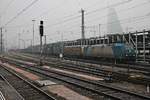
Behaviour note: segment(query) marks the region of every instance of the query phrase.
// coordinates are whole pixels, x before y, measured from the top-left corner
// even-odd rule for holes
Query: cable
[[[61,23],[64,23],[77,18],[81,16],[78,16],[68,19],[65,20],[51,25],[45,26],[47,27],[51,26],[49,27],[57,25]],[[74,15],[70,15],[63,18],[69,17]],[[131,8],[133,8],[132,6]]]
[[[64,23],[77,18],[81,16],[76,16],[78,17],[68,19],[61,22],[56,23],[51,25],[48,25],[48,27],[51,26],[49,27],[53,26],[63,23]],[[141,6],[145,4],[147,4],[147,2],[144,2],[144,3],[136,5],[127,9],[120,10],[119,12],[126,11],[130,9],[137,8],[135,7]],[[116,4],[112,5],[112,6],[120,4],[119,2],[118,4]],[[104,16],[102,16],[104,17],[108,16],[106,15]],[[90,13],[86,13],[85,15],[88,14]],[[110,13],[113,14],[115,13]],[[102,18],[102,17],[101,17],[101,18]]]
[[[124,19],[120,20],[120,21],[120,24],[126,23],[130,23],[138,25],[136,24],[139,23],[143,22],[143,20],[149,20],[150,20],[150,19],[147,18],[149,17],[145,16],[141,16],[137,17],[131,17],[133,18],[132,22],[129,22],[130,17],[129,19]],[[117,21],[113,21],[115,22],[100,24],[104,26],[102,27],[107,27],[105,25],[111,24],[116,22]],[[121,21],[125,21],[123,22],[121,22]]]
[[[58,5],[55,6],[55,7],[48,10],[40,14],[39,16],[35,17],[35,19],[40,17],[44,15],[46,15],[52,11],[55,11],[53,10],[59,7],[60,9],[60,6],[64,4],[65,3],[67,2],[64,1],[62,2]]]
[[[73,20],[79,18],[80,16],[74,16],[75,13],[70,15],[62,17],[61,19],[64,19],[69,17],[72,17],[72,18],[67,19],[62,21],[51,25],[48,25],[44,27],[49,27],[49,26],[53,26],[54,25],[54,26],[63,23],[63,22],[67,22],[71,20]],[[20,27],[25,27],[25,26],[28,26],[29,24],[26,24],[26,25],[16,25],[16,26],[10,26],[6,28],[17,28],[18,27],[20,28]],[[73,16],[73,17],[72,16]],[[58,19],[57,19],[58,20]]]
[[[59,4],[58,6],[48,10],[48,11],[42,13],[38,16],[33,18],[36,19],[40,17],[48,14],[48,13],[56,8],[60,7],[60,6],[61,5],[65,2],[64,1],[60,3],[60,5]],[[72,13],[72,14],[62,17],[61,19],[63,19],[74,16],[74,15],[78,13]],[[17,26],[22,27],[24,26],[22,25],[18,25],[16,26],[10,26],[9,28],[13,27],[17,27]],[[58,20],[59,20],[59,19],[55,19]],[[25,26],[26,26],[26,25],[25,24]]]
[[[34,0],[34,1],[23,9],[15,16],[7,22],[4,26],[6,26],[13,21],[24,12],[28,9],[34,4],[38,1],[40,0]]]
[[[104,10],[111,7],[117,6],[122,4],[127,3],[133,0],[128,0],[126,1],[121,2],[114,4],[110,5],[108,8],[108,6],[103,8],[98,9],[85,13],[85,15],[87,15],[95,12]]]
[[[98,3],[103,3],[101,0],[97,2],[96,2],[92,5],[88,6],[85,8],[86,10],[90,8],[95,7],[95,5],[100,4]],[[106,0],[102,0],[104,1]]]
[[[130,18],[126,18],[121,20],[111,22],[106,24],[106,23],[100,25],[106,25],[118,22],[119,21],[119,22],[123,23],[127,23],[130,19],[134,19],[131,21],[136,21],[144,19],[147,17],[148,18],[146,15],[143,16],[134,17]],[[128,21],[126,22],[121,22],[122,21]]]
[[[129,10],[137,7],[142,6],[149,3],[145,2],[144,3],[135,5],[135,6],[125,9],[122,9],[116,12],[119,13],[119,12],[122,13],[126,11],[130,11]],[[108,15],[106,15],[93,19],[95,20],[99,19],[106,18]],[[114,13],[113,12],[109,14],[109,15],[113,15]],[[87,21],[90,22],[94,20],[89,20],[91,21]]]
[[[71,18],[70,19],[62,21],[63,22],[59,22],[57,23],[52,25],[47,25],[49,26],[53,26],[54,25],[54,26],[59,24],[67,22],[73,19]],[[130,1],[132,0],[127,0],[129,1],[120,2],[116,4],[110,5],[112,6],[121,5],[119,4],[125,3]],[[96,11],[100,9],[97,9],[91,12],[85,13],[85,15],[87,15]],[[104,9],[107,8],[109,7],[104,7]],[[75,18],[77,17],[73,18],[74,19],[77,19]],[[103,10],[102,8],[101,10]],[[80,17],[79,15],[78,17]]]
[[[66,27],[63,29],[70,29],[74,27],[75,29],[76,28],[80,27],[79,23],[75,23],[75,24],[72,25],[72,24],[69,26],[64,25],[63,27]],[[47,28],[44,30],[49,30],[51,28]],[[75,27],[75,26],[76,26],[77,27]]]
[[[135,8],[141,6],[142,6],[149,3],[145,2],[144,3],[135,5],[135,6],[125,9],[122,9],[117,12],[118,13],[119,12],[123,13],[123,11],[129,11],[127,10]],[[104,18],[108,15],[103,15],[105,16],[101,16],[100,18],[99,17],[93,20],[87,21],[89,22],[99,19],[100,19]],[[60,18],[63,19],[74,16],[75,13],[70,15]],[[53,24],[54,26],[59,24],[62,23],[64,23],[62,22],[64,21]],[[11,26],[14,27],[18,27],[16,26],[23,27],[23,25],[22,25],[19,25],[15,26]],[[115,13],[109,13],[113,15]],[[68,21],[70,20],[69,18]],[[80,17],[80,16],[79,15],[79,17]],[[27,26],[27,25],[26,24],[26,26]],[[49,26],[49,25],[48,24],[48,26]]]
[[[132,0],[124,1],[124,2],[120,2],[116,4],[114,4],[110,6],[114,6],[131,1]],[[85,13],[85,15],[91,14],[90,13],[94,12],[92,11],[92,12]],[[78,2],[78,4],[80,6],[80,4],[78,0],[76,0]],[[70,21],[70,19],[64,22]],[[105,8],[108,8],[108,7],[105,7]],[[99,9],[96,9],[96,10],[99,10]],[[61,24],[62,22],[60,22]],[[94,11],[96,11],[94,10]],[[79,17],[80,17],[80,16]],[[73,18],[74,19],[74,18]],[[55,24],[54,24],[55,25]]]
[[[136,17],[132,17],[133,21],[132,19],[132,24],[133,22],[134,24],[137,23],[142,23],[140,22],[147,19],[144,19],[149,17],[146,16],[140,16]],[[122,23],[120,24],[124,23],[128,23],[129,19],[130,19],[132,18],[125,18],[127,19],[118,20]],[[114,23],[116,23],[116,21],[114,21],[110,23],[105,24],[107,23],[100,24],[102,25],[106,25]],[[72,30],[68,30],[71,31],[75,28],[70,29]],[[126,22],[121,22],[121,21],[125,21]],[[64,28],[67,29],[69,28]]]
[[[76,19],[81,17],[80,16],[76,16],[74,17],[73,17],[69,19],[64,20],[60,22],[50,25],[45,26],[47,27],[50,27],[63,23]]]
[[[122,19],[117,21],[113,21],[109,23],[103,23],[100,25],[106,25],[118,22],[118,21],[121,22],[120,25],[122,23],[129,23],[127,22],[131,19],[134,19],[131,21],[136,21],[141,20],[149,17],[146,16],[148,15],[144,15],[142,16],[141,16],[129,18]],[[128,21],[126,22],[122,22],[120,21]]]

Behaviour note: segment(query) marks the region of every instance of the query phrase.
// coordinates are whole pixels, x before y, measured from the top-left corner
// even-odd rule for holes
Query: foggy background
[[[104,35],[125,32],[129,32],[138,30],[139,31],[145,29],[150,29],[150,0],[36,0],[0,0],[0,27],[4,26],[3,27],[4,44],[8,49],[13,48],[18,48],[19,42],[19,33],[21,39],[25,40],[26,47],[31,45],[29,40],[32,39],[33,25],[32,20],[35,20],[35,39],[34,44],[39,44],[39,31],[38,27],[39,27],[40,20],[44,20],[44,35],[47,35],[47,43],[51,43],[59,41],[62,41],[62,35],[63,37],[63,41],[73,40],[81,38],[81,8],[85,10],[85,38],[102,36]],[[33,1],[37,1],[31,6],[25,10],[26,7],[30,5]],[[20,40],[21,48],[24,48],[23,43]],[[22,11],[24,11],[20,14],[18,14]]]

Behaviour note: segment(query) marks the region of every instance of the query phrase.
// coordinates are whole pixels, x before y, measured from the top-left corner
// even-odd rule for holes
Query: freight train
[[[92,42],[86,41],[88,42],[82,42],[82,40],[78,40],[74,41],[60,42],[48,44],[43,46],[43,54],[48,55],[52,55],[59,56],[61,54],[66,57],[72,57],[81,58],[104,59],[114,60],[121,61],[135,61],[136,59],[136,52],[134,48],[128,44],[122,42],[114,43],[106,43]],[[30,53],[31,53],[31,51],[36,54],[40,54],[40,46],[38,45],[33,47],[30,47],[27,48],[21,51],[25,52]]]

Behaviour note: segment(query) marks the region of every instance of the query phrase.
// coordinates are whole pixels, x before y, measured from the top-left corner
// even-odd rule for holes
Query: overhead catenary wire
[[[70,18],[72,17],[78,17],[74,15],[78,13],[72,13],[72,14],[64,16],[65,17],[63,17],[59,19],[64,19],[65,22],[65,19],[69,21],[70,20],[75,18]],[[29,26],[31,24],[24,24],[20,25],[17,25],[13,26],[15,25],[11,26],[7,26],[7,28],[17,28]],[[63,21],[60,22],[61,24]],[[58,18],[57,20],[59,20]],[[56,22],[55,24],[57,24]],[[79,17],[80,17],[80,16],[79,15]],[[67,18],[69,19],[66,19]],[[47,24],[47,26],[48,26],[48,25]],[[49,26],[50,26],[50,25],[49,24]],[[59,23],[59,22],[58,22],[58,23]]]
[[[63,23],[73,20],[78,19],[76,18],[80,18],[80,15],[73,17],[62,21],[60,22],[55,23],[55,24],[48,25],[45,27],[50,27]]]
[[[118,13],[123,13],[130,10],[131,9],[132,9],[145,5],[149,3],[145,2],[141,4],[138,4],[129,8],[121,9],[116,12]],[[107,17],[108,15],[104,15],[104,16],[99,17],[92,20],[85,20],[89,22],[99,19],[102,19]],[[113,15],[115,13],[113,12],[109,14],[109,15]]]
[[[144,16],[140,16],[129,18],[127,18],[119,20],[121,24],[122,23],[128,23],[129,19],[133,19],[133,23],[141,23],[139,22],[148,18],[146,15],[142,15]],[[116,23],[116,21],[112,21],[111,23],[103,23],[100,25],[108,25],[109,24]],[[70,30],[68,31],[73,31],[71,30]],[[67,27],[67,29],[68,29],[68,28]]]
[[[101,23],[101,25],[108,25],[109,24],[115,23],[119,21],[121,25],[122,23],[128,23],[129,21],[132,23],[133,22],[133,23],[137,21],[144,20],[144,19],[147,19],[150,18],[147,15],[137,16],[135,17],[124,18],[124,19],[121,19],[117,21],[116,20],[108,23]],[[125,22],[123,22],[124,20]],[[131,21],[133,21],[131,22]],[[133,19],[133,20],[132,20]]]
[[[144,15],[145,16],[132,17],[132,18],[134,22],[132,23],[140,23],[140,21],[145,20],[147,17],[148,19],[148,17]],[[130,18],[128,18],[120,20],[121,23],[127,23],[128,22]],[[114,21],[110,23],[105,24],[107,23],[101,24],[104,25],[111,24],[117,22],[115,21]],[[72,31],[74,30],[70,30],[68,31]],[[124,21],[126,22],[121,22]]]
[[[75,19],[80,18],[80,14],[79,16],[76,16],[72,18],[66,19],[62,21],[49,25],[45,26],[47,27],[50,27],[61,24],[62,23],[64,23]],[[126,1],[122,2],[120,2],[112,5],[110,6],[115,6],[125,2],[128,2]],[[85,15],[87,15],[87,14],[95,12],[95,9],[94,11],[86,13]],[[81,6],[79,1],[77,0],[75,1],[77,1],[79,6]],[[99,10],[100,10],[100,9],[96,9],[96,11]],[[132,1],[130,0],[129,0],[127,1]],[[103,9],[104,8],[101,9],[102,11]],[[105,9],[107,8],[106,6]],[[72,15],[71,14],[71,16],[72,16]],[[69,16],[68,15],[68,17],[69,17]],[[63,19],[63,18],[62,17],[62,19]]]
[[[60,6],[65,2],[61,2],[59,6],[58,4],[58,6],[48,10],[44,12],[43,12],[36,17],[33,18],[36,19],[37,19],[41,17],[46,15],[52,11],[54,11],[56,7],[57,9],[59,7],[60,9]],[[66,15],[66,16],[59,18],[61,19],[65,19],[71,17],[75,17],[75,14],[78,14],[75,12],[69,15]],[[25,24],[27,25],[22,25],[10,26],[7,28],[13,28],[22,27],[30,25],[31,24]],[[60,19],[55,19],[58,20]],[[32,20],[31,18],[30,20]]]
[[[6,26],[12,22],[19,16],[24,12],[27,10],[38,1],[40,0],[35,0],[32,2],[27,6],[18,13],[17,14],[17,15],[12,18],[5,24],[3,25]]]
[[[26,10],[28,7],[32,6],[34,2],[34,3],[39,0],[36,0],[32,2],[30,5],[25,8],[19,13],[9,21],[5,24],[5,26],[12,22],[13,20],[16,19],[17,16],[19,16],[21,13],[23,13],[25,9]],[[61,24],[62,22],[67,22],[67,21],[70,21],[70,19],[69,20],[65,20],[65,21],[60,22]],[[46,15],[49,11],[48,12],[44,12]],[[41,17],[42,14],[40,14],[40,16],[37,17]],[[78,2],[80,6],[79,0]],[[53,25],[57,25],[57,23]],[[63,2],[62,3],[63,3]],[[71,15],[72,16],[72,15]],[[69,16],[68,16],[69,17]],[[80,17],[80,16],[79,16]],[[71,18],[72,19],[72,18]],[[73,18],[74,19],[74,18]],[[59,24],[59,23],[58,23]]]
[[[33,17],[36,19],[46,15],[50,13],[50,12],[55,10],[56,9],[60,8],[65,2],[66,1],[62,1],[62,2],[58,4],[60,5],[57,5],[54,7],[44,12],[43,12],[36,17]]]
[[[64,19],[64,20],[50,25],[45,26],[48,27],[49,27],[61,24],[62,23],[68,22],[69,21],[77,19],[75,18],[80,18],[80,16],[76,16],[78,17],[74,16],[74,14],[77,14],[75,13],[73,14],[71,14],[67,16],[65,16],[59,19]],[[125,11],[129,11],[127,10],[135,8],[141,6],[142,6],[146,4],[148,4],[148,2],[143,2],[145,3],[135,5],[135,6],[125,9],[122,9],[117,12],[118,14],[118,12],[123,13]],[[100,18],[96,18],[99,19],[106,18],[107,15],[103,15],[105,16],[101,16]],[[22,27],[25,25],[16,25],[18,26],[13,26],[11,27],[15,27],[20,26],[18,27]],[[69,17],[73,17],[74,18],[69,18]],[[115,13],[111,13],[109,14],[113,14]],[[99,11],[101,11],[100,8]],[[68,18],[70,19],[65,19]],[[96,20],[95,18],[94,20]],[[92,19],[91,21],[93,21]],[[90,22],[89,20],[88,22]],[[107,8],[107,7],[106,6],[106,8]],[[103,9],[102,8],[102,10],[103,10]],[[87,11],[87,13],[88,13],[88,12]],[[85,13],[85,15],[86,15],[86,14]],[[57,20],[58,20],[58,19],[57,18]],[[27,26],[27,25],[26,24],[26,26]]]
[[[80,23],[74,23],[76,24],[71,24],[70,26],[66,25],[63,25],[63,28],[66,29],[76,28],[80,28]],[[48,30],[52,28],[50,27],[51,28],[47,28],[44,30]],[[58,25],[58,27],[59,27],[59,26]],[[57,27],[56,28],[57,30]]]
[[[113,4],[105,7],[96,9],[92,11],[85,13],[85,15],[91,14],[96,12],[104,10],[110,7],[118,6],[119,5],[130,2],[131,1],[133,0],[126,0],[128,1],[124,1]]]
[[[58,5],[57,7],[53,8],[45,12],[42,12],[39,16],[33,18],[36,19],[42,16],[44,16],[47,15],[50,11],[53,11],[56,8],[60,7],[64,3],[64,1],[60,3],[60,5]],[[15,17],[12,18],[10,21],[7,22],[7,23],[5,24],[5,26],[8,24],[12,21],[17,18],[16,17],[20,15],[20,13],[23,13],[23,11],[28,8],[28,6],[22,10],[20,13],[17,14]],[[74,16],[74,14],[76,14],[76,13],[73,13],[73,14],[67,16],[65,16],[60,19],[65,19],[65,18],[72,17]],[[24,25],[17,25],[17,26],[12,26],[12,27],[16,27],[19,26],[19,27],[23,27]],[[29,6],[32,6],[34,2],[31,3],[31,5],[29,5]],[[38,1],[38,0],[35,0],[35,1]],[[14,1],[14,0],[11,0]],[[10,27],[11,27],[11,26]]]
[[[120,22],[120,24],[131,23],[135,23],[134,24],[136,23],[136,26],[138,24],[139,26],[138,22],[139,23],[143,22],[143,20],[150,20],[149,17],[148,18],[145,14],[144,16],[132,17],[133,21],[132,19],[132,22],[131,21],[130,19],[132,18],[128,18],[119,20]],[[116,21],[112,21],[114,22],[106,23],[105,23],[100,24],[104,27],[106,25],[116,23]],[[129,21],[130,21],[130,22],[129,23]]]
[[[62,6],[64,2],[65,4],[65,1],[62,2],[58,5],[53,8],[48,10],[44,12],[43,12],[36,17],[33,18],[36,19],[37,19],[50,13],[50,12],[55,10],[56,7],[56,10],[59,6],[59,9],[61,5]],[[76,13],[72,13],[72,14],[65,16],[59,19],[64,19],[70,17],[74,17],[75,14],[78,14]],[[26,25],[18,25],[14,26],[10,26],[9,28],[17,28],[17,26],[21,27],[28,26]],[[32,20],[31,18],[30,20]],[[59,20],[58,18],[57,20]],[[29,25],[29,24],[28,23],[28,25]]]
[[[87,15],[91,14],[95,12],[101,11],[107,9],[108,7],[109,6],[102,8],[94,10],[89,12],[85,12],[85,15]],[[72,19],[73,18],[71,18],[67,20],[66,20],[53,24],[47,26],[50,27],[61,24],[62,23],[63,23],[76,19],[76,17]],[[119,5],[123,3],[126,3],[133,0],[129,0],[127,1],[121,2],[114,4],[110,5],[109,7],[111,7]],[[146,2],[147,3],[142,3],[144,4],[148,3]],[[132,8],[133,7],[129,8],[132,9]],[[79,15],[78,17],[80,17]],[[140,5],[141,5],[141,4],[140,3]],[[113,13],[112,12],[112,14],[113,14]],[[105,17],[105,16],[104,15],[104,17]]]
[[[54,11],[56,7],[57,9],[59,6],[59,9],[61,5],[64,5],[62,4],[67,2],[64,1],[60,3],[61,4],[54,7],[55,8],[50,9],[47,11],[40,14],[39,16],[35,17],[36,18],[40,18],[38,17],[44,16],[51,12],[52,11]],[[76,13],[72,13],[72,14],[62,17],[61,19],[64,19],[69,17],[73,17]]]
[[[73,17],[76,17],[76,15],[73,14],[72,15],[69,15],[61,18],[63,20],[59,22],[56,22],[56,23],[50,25],[45,27],[52,27],[52,26],[55,26],[61,24],[61,23],[65,23],[69,21],[73,21],[74,19]],[[93,10],[93,12],[90,11],[91,13],[88,14],[87,15],[90,15],[94,13],[99,11],[100,12],[101,10],[97,10],[97,11],[95,11]],[[102,23],[102,25],[107,25],[105,23]],[[122,10],[121,14],[124,11]],[[111,23],[107,23],[107,24],[111,24]],[[72,26],[70,24],[68,26]],[[81,16],[77,17],[80,18]],[[121,22],[122,24],[124,21]],[[43,16],[46,15],[46,13]],[[19,26],[19,27],[22,27],[22,26]],[[129,19],[125,20],[126,21]],[[77,18],[75,18],[76,20]],[[138,20],[135,20],[138,21]],[[132,9],[132,8],[131,8]],[[87,12],[88,13],[88,12]],[[67,19],[66,19],[67,18]],[[129,18],[130,19],[130,18]],[[144,18],[143,19],[144,19]],[[114,22],[115,23],[115,22]],[[80,27],[80,26],[79,26]],[[38,31],[38,30],[37,31]]]
[[[55,26],[61,24],[61,23],[65,23],[69,21],[71,21],[75,19],[80,18],[80,16],[78,16],[77,17],[76,16],[74,17],[74,14],[71,15],[68,15],[68,16],[64,17],[65,20],[47,26],[45,27],[52,27],[52,26]],[[65,18],[68,18],[68,17],[73,17],[73,18],[65,19]],[[22,27],[22,26],[19,26]],[[132,7],[131,7],[132,8]],[[99,11],[100,11],[100,10]],[[63,18],[62,18],[63,19]]]

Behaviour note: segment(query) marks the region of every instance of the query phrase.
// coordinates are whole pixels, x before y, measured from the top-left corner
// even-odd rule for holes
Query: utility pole
[[[44,50],[42,50],[46,53],[44,54],[47,54],[47,45],[46,47],[47,41],[47,35],[44,35],[44,42],[45,40],[44,46]],[[45,57],[46,57],[46,56],[45,55]]]
[[[24,46],[26,45],[25,40],[21,39],[18,41],[22,41],[22,42],[24,45],[23,50],[24,49],[25,49],[26,46]]]
[[[47,35],[44,35],[44,48],[43,52],[47,53],[46,52],[46,47],[47,41],[46,43],[47,39]]]
[[[32,42],[33,43],[32,39],[29,39],[30,43],[30,46],[33,47],[32,44],[33,46]],[[33,54],[33,51],[32,52]]]
[[[44,35],[45,40],[45,44],[46,46],[46,42],[47,40],[46,35]]]
[[[146,43],[145,39],[146,37],[145,32],[145,28],[143,31],[143,56],[144,58],[143,59],[145,63],[146,59],[146,51],[145,53],[146,50],[145,41]]]
[[[3,38],[2,27],[0,28],[1,32],[1,39],[0,37],[1,45],[1,55],[3,51]]]
[[[81,43],[82,51],[84,49],[83,44],[85,37],[85,27],[84,23],[85,25],[84,20],[84,11],[85,10],[81,9],[81,16],[82,14],[81,23],[81,33],[82,31],[81,35],[82,34],[81,39]]]
[[[136,62],[138,58],[138,47],[137,49],[138,45],[138,39],[137,30],[136,33]]]
[[[96,26],[94,25],[93,27],[94,37],[96,37]]]
[[[20,32],[18,35],[18,46],[19,44],[18,49],[20,49]]]
[[[101,38],[101,24],[99,24],[99,35]]]
[[[61,48],[62,52],[61,50],[62,54],[62,59],[63,57],[63,50],[64,52],[63,48],[64,50],[63,45],[63,33],[61,33],[61,46],[62,44]]]
[[[81,11],[82,15],[81,24],[82,22],[81,28],[82,36],[82,40],[85,39],[85,29],[84,16],[84,12],[85,12],[82,8]]]
[[[28,39],[25,41],[29,41],[30,42],[29,46],[32,47],[32,42],[33,44],[32,39]]]
[[[32,47],[32,54],[33,52],[34,40],[34,28],[35,20],[32,20],[33,24],[33,34]]]

